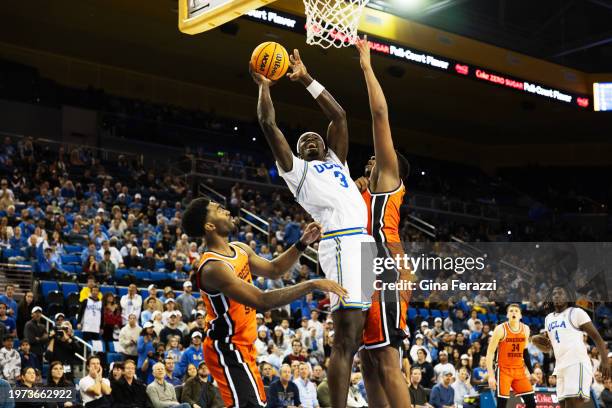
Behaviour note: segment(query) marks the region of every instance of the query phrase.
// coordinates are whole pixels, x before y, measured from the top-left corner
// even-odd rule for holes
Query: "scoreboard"
[[[612,82],[610,83],[593,83],[594,105],[594,111],[612,111]]]

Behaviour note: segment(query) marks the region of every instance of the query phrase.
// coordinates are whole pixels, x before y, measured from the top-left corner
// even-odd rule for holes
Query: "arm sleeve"
[[[570,312],[570,322],[575,328],[580,329],[581,326],[586,323],[590,322],[591,320],[587,313],[582,309],[577,307],[574,307]]]
[[[307,162],[292,154],[293,160],[292,170],[288,172],[283,171],[282,167],[276,162],[279,174],[285,181],[290,190],[297,199],[300,189],[300,185],[302,184],[307,172],[308,168]]]
[[[294,392],[294,396],[295,394],[294,401],[294,405],[296,406],[300,406],[301,404],[300,395],[298,387],[293,382]]]
[[[532,372],[532,367],[530,355],[527,348],[525,348],[523,352],[523,358],[525,365],[529,371],[530,372]]]
[[[442,405],[440,399],[439,387],[435,385],[431,392],[430,399],[430,404],[436,408],[441,408]]]

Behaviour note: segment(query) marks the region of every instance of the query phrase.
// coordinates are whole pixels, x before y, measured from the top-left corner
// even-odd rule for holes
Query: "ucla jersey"
[[[358,228],[365,228],[367,224],[367,208],[356,185],[351,178],[348,166],[342,164],[334,152],[330,149],[325,161],[305,161],[293,155],[293,166],[291,171],[286,172],[277,164],[280,176],[284,179],[297,201],[314,219],[322,225],[324,232]]]
[[[556,361],[555,370],[560,369],[578,363],[591,363],[588,355],[586,346],[583,339],[583,332],[578,328],[585,323],[591,321],[586,312],[579,308],[569,307],[560,313],[552,312],[545,318],[545,328],[552,345]]]

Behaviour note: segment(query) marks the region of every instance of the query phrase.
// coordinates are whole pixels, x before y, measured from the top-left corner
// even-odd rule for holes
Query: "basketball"
[[[281,44],[274,42],[264,42],[256,47],[252,54],[250,62],[253,71],[258,73],[270,79],[275,81],[281,78],[286,73],[289,66],[289,57],[287,51]]]

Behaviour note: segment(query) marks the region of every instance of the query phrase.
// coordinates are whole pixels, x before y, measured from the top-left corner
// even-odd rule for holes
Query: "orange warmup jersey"
[[[406,317],[410,295],[409,291],[401,291],[399,299],[396,292],[390,293],[384,293],[377,291],[373,293],[371,309],[369,309],[364,329],[363,341],[366,348],[371,349],[389,345],[397,347],[405,335],[407,325]],[[384,193],[371,193],[368,188],[362,195],[368,210],[368,221],[367,228],[368,232],[382,248],[379,248],[379,256],[395,256],[404,254],[399,234],[400,216],[400,208],[403,202],[405,194],[405,188],[403,182],[396,190]],[[396,283],[399,279],[410,280],[409,271],[402,270],[394,272],[380,275],[378,279],[384,281],[391,280]],[[387,301],[381,303],[381,295]]]
[[[525,328],[522,322],[519,328],[517,331],[513,331],[510,327],[509,322],[504,322],[503,327],[505,333],[504,337],[499,343],[497,355],[498,366],[502,369],[509,368],[524,368],[524,360],[523,356],[524,350],[527,345],[527,338]]]
[[[217,291],[209,291],[200,287],[200,280],[198,275],[196,283],[206,307],[206,333],[209,338],[243,345],[252,345],[257,338],[256,317],[256,312],[251,308],[237,302]],[[234,250],[234,256],[225,256],[214,252],[208,251],[203,254],[198,264],[198,272],[209,261],[220,261],[229,266],[238,277],[248,283],[253,283],[248,260],[248,255],[240,246],[230,243],[230,247]]]

